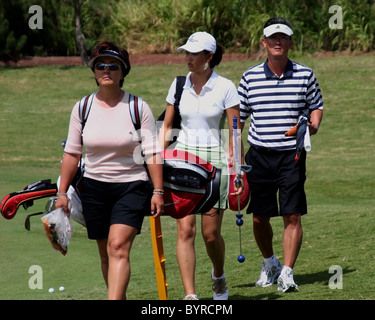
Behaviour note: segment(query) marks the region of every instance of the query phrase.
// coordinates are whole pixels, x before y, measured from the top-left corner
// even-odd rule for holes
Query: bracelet
[[[164,195],[164,190],[162,189],[154,189],[153,192],[153,194],[162,195]]]
[[[57,197],[62,196],[68,197],[67,193],[57,193],[57,195],[56,193]]]

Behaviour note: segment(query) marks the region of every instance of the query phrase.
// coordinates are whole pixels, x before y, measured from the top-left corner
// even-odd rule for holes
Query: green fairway
[[[254,284],[259,275],[262,258],[253,238],[251,216],[245,215],[242,229],[242,249],[247,261],[241,264],[236,261],[239,251],[238,229],[234,212],[226,210],[222,232],[226,243],[226,263],[225,267],[231,300],[326,300],[375,299],[375,156],[375,105],[374,98],[375,76],[375,62],[373,54],[354,57],[338,57],[322,58],[300,57],[293,59],[314,69],[321,87],[325,105],[323,121],[318,135],[312,137],[312,151],[308,154],[306,188],[309,212],[302,220],[304,231],[303,245],[294,270],[294,278],[301,292],[286,294],[278,292],[276,285],[266,288],[256,288]],[[83,67],[42,66],[31,68],[0,68],[0,200],[8,193],[23,189],[29,183],[48,178],[55,182],[58,176],[62,151],[61,142],[66,139],[70,114],[75,101],[97,89],[91,70]],[[106,289],[101,273],[96,243],[87,239],[85,228],[75,223],[71,244],[65,257],[53,250],[45,235],[40,216],[31,218],[31,231],[25,231],[24,222],[27,214],[44,210],[46,201],[41,199],[26,211],[21,207],[13,220],[6,220],[0,216],[0,299],[100,299],[106,299]],[[124,89],[146,100],[157,117],[165,107],[165,98],[173,78],[188,73],[185,65],[134,66],[125,81]],[[151,243],[149,218],[147,217],[140,235],[136,238],[131,254],[132,274],[127,296],[131,300],[158,299]],[[162,224],[169,299],[180,300],[184,295],[175,253],[176,224],[173,218],[162,217]],[[196,241],[197,259],[196,280],[198,296],[202,299],[212,299],[210,272],[212,268],[199,230]],[[223,63],[216,69],[219,74],[231,79],[237,86],[244,71],[260,61]],[[282,219],[275,218],[272,222],[274,228],[275,254],[283,262],[282,243]],[[34,275],[28,271],[35,264],[43,269],[43,289],[29,289],[29,279]],[[339,266],[343,272],[342,289],[333,289],[336,283],[332,279],[338,272],[329,273],[331,266]],[[50,287],[55,287],[55,293],[47,293]],[[66,287],[62,293],[57,289],[61,286]],[[245,143],[247,131],[243,135]]]

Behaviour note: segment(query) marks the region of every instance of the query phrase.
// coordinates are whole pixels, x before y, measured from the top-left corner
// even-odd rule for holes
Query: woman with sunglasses
[[[66,193],[74,177],[84,146],[86,154],[84,179],[81,194],[83,213],[85,220],[89,239],[96,240],[100,256],[102,273],[108,289],[108,299],[126,299],[126,291],[130,277],[130,269],[129,254],[136,235],[140,233],[144,216],[152,214],[157,217],[163,210],[163,183],[160,147],[157,141],[155,121],[152,113],[147,103],[143,101],[141,128],[142,144],[139,148],[139,137],[132,122],[129,110],[129,93],[121,89],[124,81],[131,68],[127,51],[109,42],[101,42],[94,50],[88,65],[92,70],[99,89],[94,97],[90,112],[83,130],[79,114],[79,103],[77,102],[71,114],[68,137],[61,167],[61,178],[56,208],[61,207],[68,213],[68,200]],[[136,159],[142,151],[146,161],[148,170],[153,183],[154,192],[150,200],[148,176],[143,163],[136,163]]]

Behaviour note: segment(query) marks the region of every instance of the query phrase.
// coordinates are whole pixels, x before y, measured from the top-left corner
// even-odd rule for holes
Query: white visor
[[[288,26],[284,24],[274,24],[267,27],[263,30],[264,37],[269,37],[274,34],[277,33],[282,33],[292,37],[293,33],[292,29]]]

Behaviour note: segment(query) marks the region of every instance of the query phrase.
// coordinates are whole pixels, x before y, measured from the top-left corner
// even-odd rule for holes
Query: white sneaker
[[[189,294],[185,296],[183,300],[199,300],[196,294]]]
[[[284,292],[288,292],[299,291],[299,289],[298,285],[294,282],[293,275],[293,270],[290,268],[283,268],[283,270],[278,278],[277,283],[278,281],[278,290]]]
[[[229,296],[229,292],[227,286],[226,280],[225,273],[220,277],[218,278],[214,276],[213,272],[213,268],[212,271],[211,276],[212,280],[213,300],[228,300]]]
[[[263,287],[267,287],[275,283],[276,280],[279,276],[282,269],[282,267],[279,261],[277,259],[277,264],[272,266],[270,266],[266,265],[263,261],[262,265],[262,269],[259,278],[255,284],[256,286]]]

